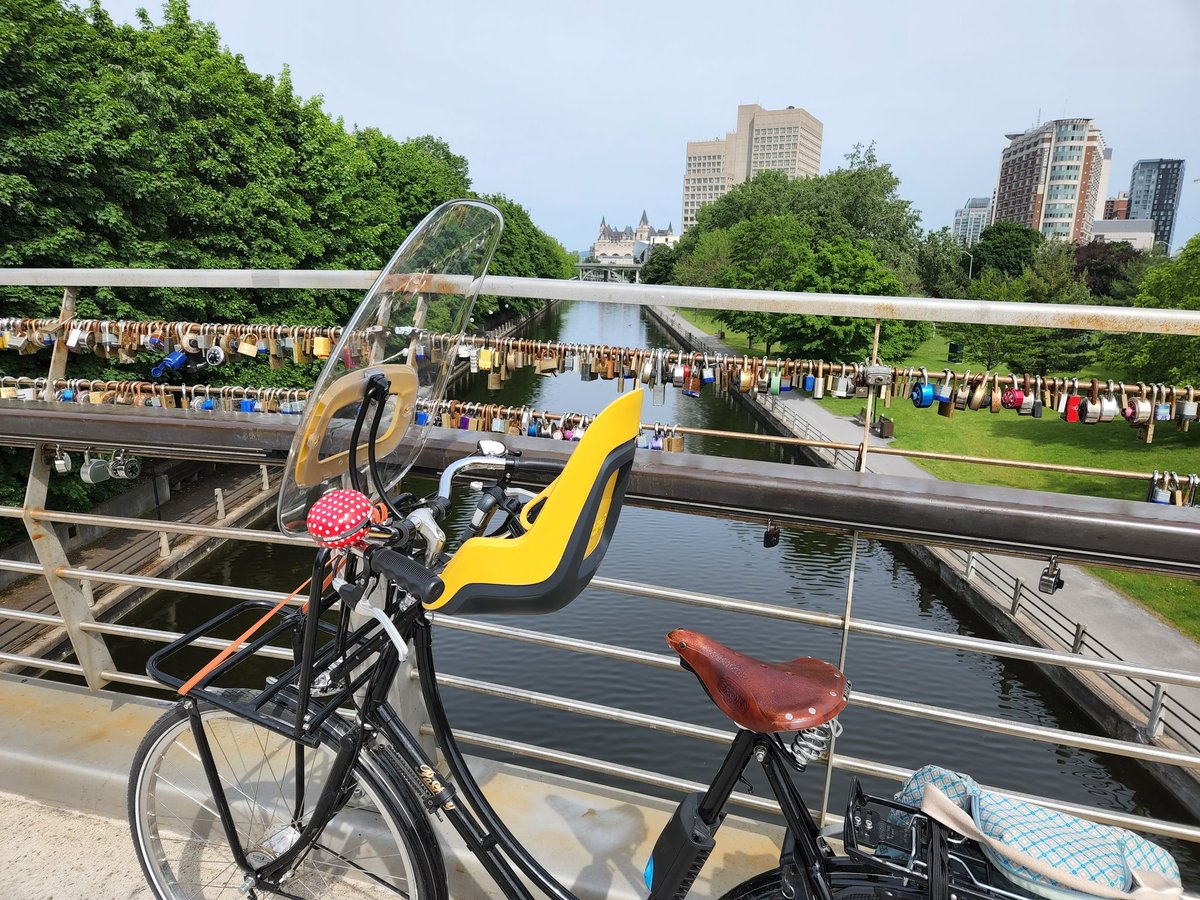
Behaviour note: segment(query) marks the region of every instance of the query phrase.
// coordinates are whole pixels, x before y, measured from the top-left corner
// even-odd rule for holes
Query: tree
[[[673,282],[676,261],[678,256],[676,248],[662,243],[648,248],[647,257],[640,274],[641,282],[649,284],[669,284]]]
[[[968,270],[965,264],[968,258],[957,238],[947,227],[939,230],[928,233],[921,241],[917,249],[917,270],[923,290],[927,296],[943,298],[965,296]]]
[[[1107,362],[1125,369],[1129,378],[1141,381],[1180,384],[1200,384],[1200,359],[1196,352],[1196,338],[1187,336],[1151,334],[1120,335],[1104,344]],[[1150,269],[1146,274],[1134,302],[1139,308],[1200,310],[1200,234],[1190,239],[1177,256]]]
[[[1012,222],[996,222],[984,229],[972,252],[974,256],[974,272],[981,273],[989,266],[1007,275],[1018,276],[1033,263],[1035,250],[1045,241],[1040,231]]]
[[[1002,326],[992,326],[968,323],[953,323],[939,326],[939,333],[954,341],[962,343],[965,361],[978,363],[988,370],[993,370],[1010,359],[1016,343],[1021,339],[1018,329]],[[1003,274],[996,269],[989,267],[970,283],[967,294],[969,299],[994,301],[1023,302],[1029,297],[1024,276],[1012,277]]]
[[[813,231],[795,215],[755,216],[728,229],[727,254],[713,286],[762,290],[897,295],[903,288],[889,269],[878,260],[865,241],[817,239]],[[717,318],[735,330],[745,331],[766,341],[768,354],[777,341],[795,356],[840,360],[862,357],[870,350],[874,324],[868,320],[823,316],[722,311]],[[885,335],[894,339],[905,330],[903,323],[888,322]],[[707,242],[723,232],[711,232],[701,240]]]
[[[1075,372],[1094,357],[1089,332],[1066,329],[1022,329],[1008,355],[1008,361],[1016,370],[1038,375]],[[1056,241],[1045,244],[1038,249],[1032,266],[1023,277],[1028,303],[1088,304],[1093,297],[1085,284],[1075,276],[1073,246]]]

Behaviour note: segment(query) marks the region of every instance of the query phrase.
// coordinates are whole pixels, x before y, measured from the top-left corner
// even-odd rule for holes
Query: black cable
[[[370,429],[368,443],[368,462],[371,478],[379,491],[381,498],[393,519],[400,520],[404,518],[405,514],[388,495],[386,483],[379,473],[375,445],[376,438],[386,404],[387,393],[390,383],[381,374],[372,377],[368,383],[367,396],[374,397],[380,392],[384,395],[377,400],[376,409]]]
[[[355,423],[352,431],[349,452],[349,474],[353,490],[364,493],[361,482],[357,461],[357,450],[362,427],[366,418],[366,414],[371,404],[373,378],[368,384],[365,390],[357,412]],[[375,428],[377,424],[372,429],[370,435],[370,449],[373,450]],[[374,460],[372,452],[370,460],[372,467]],[[379,419],[376,415],[376,424]]]

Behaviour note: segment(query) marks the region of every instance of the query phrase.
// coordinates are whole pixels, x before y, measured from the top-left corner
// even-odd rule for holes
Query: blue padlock
[[[428,424],[429,420],[429,412],[422,410],[418,410],[416,413],[415,421],[418,426],[422,426]]]
[[[164,357],[160,364],[152,368],[151,373],[152,377],[156,378],[160,378],[169,371],[176,371],[184,365],[187,359],[187,355],[182,350],[176,350]]]
[[[241,412],[253,412],[255,409],[255,400],[247,398],[245,398],[240,401],[239,407]]]
[[[813,365],[810,360],[809,365],[810,369],[803,379],[803,390],[811,394],[814,389],[816,380],[814,372],[812,371]]]
[[[934,392],[933,387],[928,381],[927,369],[923,366],[920,370],[921,374],[921,381],[913,386],[910,397],[915,407],[919,409],[927,408],[933,405],[934,399]]]

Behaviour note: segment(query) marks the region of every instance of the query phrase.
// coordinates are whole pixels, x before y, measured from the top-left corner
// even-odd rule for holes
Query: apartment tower
[[[966,205],[956,211],[952,231],[962,246],[969,248],[979,241],[982,230],[990,223],[992,205],[990,197],[975,197],[969,199]]]
[[[823,128],[822,123],[805,110],[793,107],[779,110],[766,110],[756,104],[738,106],[737,130],[717,140],[687,142],[683,197],[682,232],[695,224],[698,208],[721,197],[735,186],[766,170],[782,171],[791,178],[816,176],[819,171]]]
[[[1104,220],[1125,220],[1129,218],[1129,196],[1127,192],[1119,192],[1115,198],[1108,198],[1105,203],[1104,216]]]
[[[1170,249],[1172,236],[1184,178],[1184,161],[1180,159],[1152,159],[1138,161],[1132,171],[1129,195],[1128,219],[1152,219],[1155,224],[1155,243],[1162,242]]]
[[[1111,152],[1106,149],[1101,131],[1088,118],[1068,118],[1045,123],[1022,133],[1005,135],[1011,143],[1003,152],[993,203],[992,222],[1012,221],[1040,231],[1044,236],[1078,242],[1091,241],[1093,221],[1103,210]]]

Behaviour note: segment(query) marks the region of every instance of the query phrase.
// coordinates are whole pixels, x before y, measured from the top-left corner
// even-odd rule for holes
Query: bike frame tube
[[[417,656],[421,687],[437,745],[441,750],[454,777],[471,807],[489,833],[487,840],[490,847],[497,847],[543,892],[554,900],[578,900],[575,896],[555,879],[514,836],[487,800],[470,771],[456,742],[442,703],[437,685],[432,650],[431,626],[427,617],[423,616],[414,623],[412,634]],[[511,897],[529,896],[509,868],[508,873],[521,890],[519,894],[505,894]],[[507,860],[499,857],[499,862],[507,868]]]

